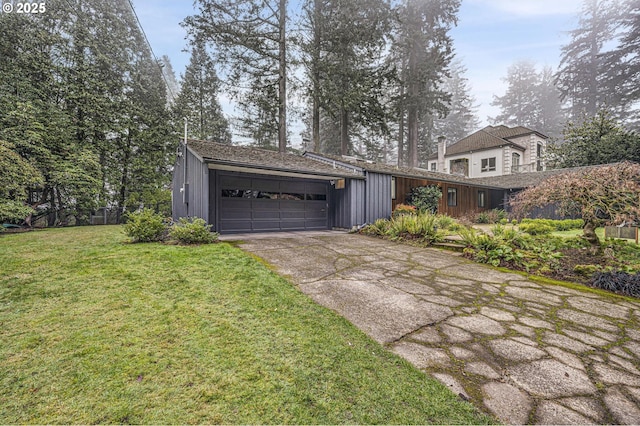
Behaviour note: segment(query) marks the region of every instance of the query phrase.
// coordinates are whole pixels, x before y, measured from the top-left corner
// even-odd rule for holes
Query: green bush
[[[141,242],[148,242],[161,241],[166,237],[167,225],[164,217],[150,209],[145,209],[126,214],[127,221],[123,227],[124,232],[134,243]]]
[[[408,199],[409,204],[414,205],[419,212],[425,212],[433,214],[437,212],[440,199],[442,198],[442,191],[440,187],[433,185],[428,186],[424,186],[411,189]]]
[[[215,242],[218,238],[219,234],[211,232],[211,225],[207,225],[203,219],[199,218],[180,218],[178,223],[175,223],[171,228],[169,234],[171,238],[182,244],[207,244]]]
[[[555,229],[554,227],[545,223],[541,222],[533,222],[529,223],[522,223],[518,226],[520,230],[527,233],[531,235],[544,235],[551,234]]]
[[[532,219],[526,218],[521,221],[522,224],[536,224],[550,226],[553,230],[558,231],[565,231],[573,229],[581,229],[584,225],[584,221],[581,219],[566,219],[562,220],[542,219]]]

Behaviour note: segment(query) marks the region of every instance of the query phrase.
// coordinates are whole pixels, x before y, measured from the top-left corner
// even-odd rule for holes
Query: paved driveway
[[[340,233],[302,233],[281,238],[247,239],[239,246],[272,264],[315,301],[336,311],[380,343],[447,385],[457,394],[497,417],[501,422],[513,424],[578,424],[601,423],[640,424],[640,302],[631,302],[558,286],[537,284],[517,274],[499,272],[489,267],[470,262],[451,252],[419,248],[363,236]]]

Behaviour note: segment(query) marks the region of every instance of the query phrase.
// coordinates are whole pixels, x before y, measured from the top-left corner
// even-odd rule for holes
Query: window
[[[391,199],[394,200],[396,199],[396,178],[394,177],[392,177],[391,182]]]
[[[228,189],[223,189],[221,194],[223,198],[254,198],[255,196],[254,192],[251,190]]]
[[[544,167],[543,166],[542,160],[543,152],[543,148],[542,144],[537,144],[537,153],[536,151],[537,156],[536,165],[537,171],[542,171]]]
[[[512,153],[512,172],[515,172],[520,171],[520,159],[521,157],[519,153],[514,153],[516,152]]]
[[[481,208],[485,208],[486,206],[486,191],[478,191],[478,207]]]
[[[306,194],[306,200],[311,201],[326,201],[326,194]]]
[[[430,170],[434,172],[438,171],[437,170],[437,164],[436,162],[432,162],[430,165]]]
[[[457,206],[457,189],[455,188],[448,188],[447,193],[447,202],[448,206]]]
[[[496,157],[492,157],[490,158],[486,158],[481,160],[481,171],[484,172],[495,171],[496,169]]]

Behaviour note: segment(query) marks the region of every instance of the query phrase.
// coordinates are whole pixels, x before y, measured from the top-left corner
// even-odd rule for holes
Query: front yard
[[[56,229],[0,236],[0,419],[0,423],[331,423],[442,423],[453,424],[486,423],[490,420],[406,362],[382,348],[334,312],[317,305],[263,265],[232,245],[182,246],[155,244],[127,244],[119,226]]]

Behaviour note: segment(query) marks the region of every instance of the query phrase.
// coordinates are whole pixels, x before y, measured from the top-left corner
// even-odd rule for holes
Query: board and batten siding
[[[396,177],[396,199],[392,201],[394,210],[397,205],[407,203],[407,198],[412,188],[435,185],[441,188],[442,194],[438,208],[438,213],[442,214],[446,214],[453,217],[458,217],[475,212],[479,212],[496,208],[501,208],[501,192],[497,190],[458,183],[420,179]],[[456,205],[449,205],[447,196],[449,188],[456,190]],[[485,207],[478,206],[478,192],[485,191]]]
[[[336,228],[350,229],[354,226],[358,226],[365,223],[365,209],[364,202],[366,185],[365,180],[359,179],[346,179],[344,189],[337,189],[333,188],[331,192],[332,204],[332,225]]]
[[[366,196],[365,200],[366,222],[372,223],[381,218],[390,218],[392,211],[392,203],[391,190],[392,176],[378,173],[367,172],[366,177]]]
[[[209,167],[188,149],[186,154],[187,166],[187,180],[188,184],[186,204],[182,190],[184,183],[184,165],[185,155],[178,157],[173,174],[172,205],[172,216],[175,221],[182,217],[198,217],[203,219],[209,224],[208,204],[209,184]]]

